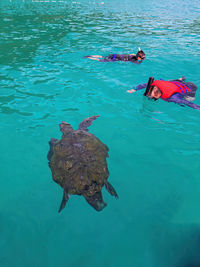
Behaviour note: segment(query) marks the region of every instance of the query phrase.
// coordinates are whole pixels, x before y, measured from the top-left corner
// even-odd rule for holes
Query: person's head
[[[139,50],[136,55],[138,61],[139,60],[144,60],[145,58],[145,53],[141,50]]]
[[[148,98],[156,100],[159,99],[162,95],[162,93],[160,89],[156,86],[152,86],[150,89],[148,95],[147,93],[147,97],[150,97]]]

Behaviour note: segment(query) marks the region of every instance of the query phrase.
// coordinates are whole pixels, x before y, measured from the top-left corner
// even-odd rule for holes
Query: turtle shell
[[[82,130],[72,131],[72,132],[66,135],[63,135],[61,140],[56,142],[53,146],[50,160],[49,164],[52,172],[53,180],[57,183],[63,188],[68,190],[69,194],[85,195],[85,197],[89,197],[100,191],[108,178],[109,174],[106,159],[108,156],[108,147],[100,141],[97,137],[92,134]]]

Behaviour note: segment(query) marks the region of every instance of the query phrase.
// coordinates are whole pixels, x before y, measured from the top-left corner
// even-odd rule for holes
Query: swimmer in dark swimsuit
[[[139,47],[139,49],[136,55],[134,54],[111,54],[105,57],[98,55],[85,56],[85,58],[90,58],[88,59],[96,60],[100,62],[106,62],[123,61],[128,61],[137,64],[143,63],[142,62],[145,58],[145,54]]]
[[[180,78],[180,79],[169,81],[159,80],[155,80],[155,82],[153,77],[150,77],[149,80],[148,85],[147,83],[138,85],[136,89],[132,89],[127,91],[128,93],[132,93],[141,89],[146,88],[144,95],[151,99],[156,100],[160,98],[165,101],[169,102],[173,102],[178,104],[182,106],[188,106],[192,108],[200,110],[200,106],[194,103],[191,102],[195,100],[195,96],[197,88],[197,87],[194,83],[190,82],[185,82],[185,77]]]

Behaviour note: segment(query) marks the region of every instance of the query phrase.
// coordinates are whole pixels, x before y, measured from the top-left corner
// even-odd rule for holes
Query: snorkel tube
[[[150,77],[148,81],[148,82],[145,93],[144,92],[144,96],[150,96],[152,91],[153,87],[151,87],[152,82],[153,84],[154,78],[155,77]]]

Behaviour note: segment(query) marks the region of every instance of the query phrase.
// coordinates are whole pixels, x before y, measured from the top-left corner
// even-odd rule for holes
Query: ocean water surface
[[[142,91],[132,94],[125,92],[138,84],[147,82],[150,75],[158,79],[175,79],[185,75],[187,79],[200,87],[199,73],[200,49],[200,6],[198,0],[190,1],[123,0],[87,1],[62,1],[0,0],[0,148],[0,180],[0,266],[5,267],[39,266],[44,267],[64,266],[75,267],[200,267],[200,111],[160,100],[155,102],[144,99]],[[53,181],[47,160],[50,137],[60,138],[59,123],[64,120],[68,122],[76,129],[83,119],[96,114],[101,115],[90,128],[90,132],[94,134],[109,147],[108,165],[110,174],[109,179],[118,193],[119,201],[114,198],[103,188],[103,196],[108,205],[103,211],[97,212],[88,205],[82,197],[72,195],[66,207],[59,215],[58,210],[62,197],[62,189]],[[83,58],[87,55],[107,55],[111,53],[136,53],[139,46],[146,52],[146,59],[142,64],[136,65],[128,62],[102,63]],[[200,93],[198,89],[195,103],[200,104]]]

